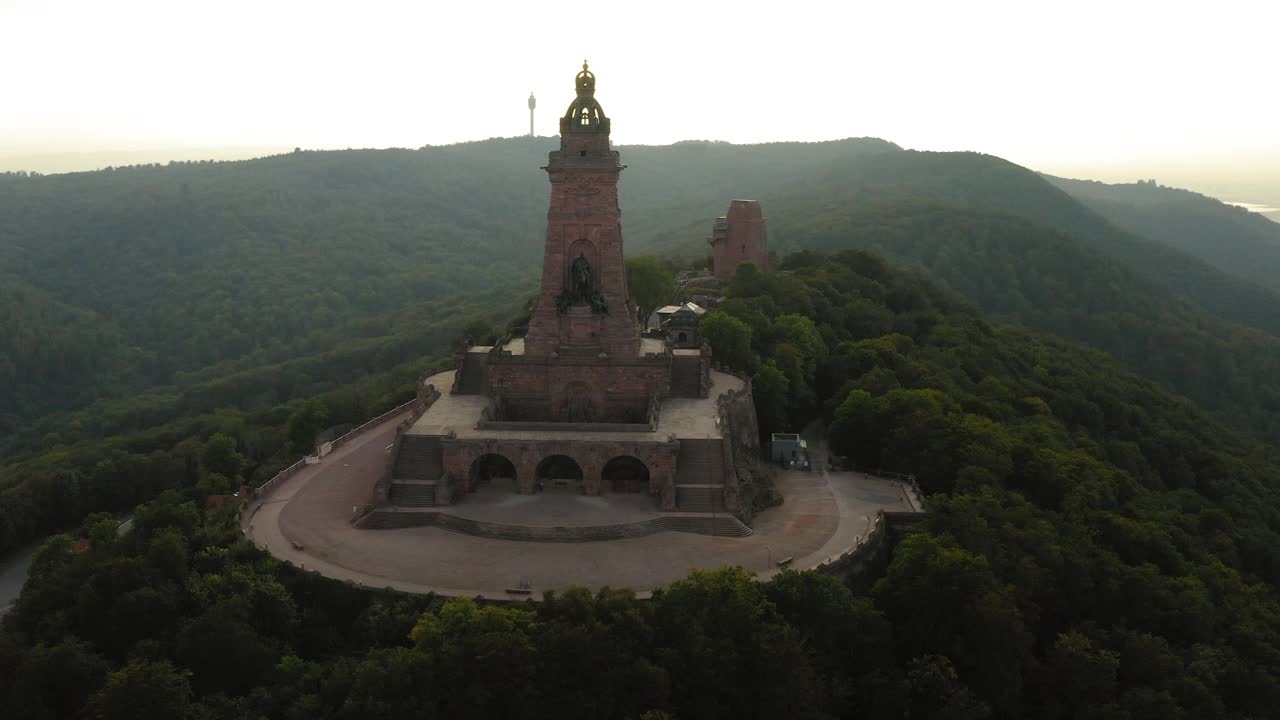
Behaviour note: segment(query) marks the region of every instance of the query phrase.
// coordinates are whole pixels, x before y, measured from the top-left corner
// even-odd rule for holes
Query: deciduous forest
[[[732,280],[725,305],[704,320],[714,344],[728,343],[740,368],[755,373],[761,417],[782,427],[826,417],[835,447],[858,461],[916,472],[930,500],[927,527],[901,541],[882,577],[839,579],[795,572],[761,585],[735,569],[695,574],[644,602],[621,590],[568,593],[535,605],[502,607],[357,591],[282,565],[236,539],[231,510],[201,512],[201,492],[255,462],[247,429],[210,421],[186,462],[172,461],[176,485],[157,480],[130,533],[116,538],[113,520],[92,515],[75,534],[91,539],[88,553],[76,554],[67,535],[43,548],[18,607],[6,618],[0,655],[8,704],[44,716],[155,717],[387,717],[408,713],[421,716],[618,717],[1077,717],[1246,717],[1263,715],[1280,700],[1276,663],[1280,619],[1276,452],[1226,427],[1099,354],[1034,331],[990,323],[955,295],[863,251],[832,256],[798,255],[783,259],[784,272],[767,276],[745,268]]]
[[[670,268],[700,262],[711,222],[735,195],[761,199],[777,256],[772,273],[742,266],[701,323],[717,360],[751,376],[762,433],[824,424],[833,450],[858,465],[915,474],[927,497],[927,521],[897,544],[886,567],[845,577],[790,572],[763,583],[734,568],[699,571],[643,601],[624,589],[559,593],[536,603],[496,605],[353,588],[279,562],[239,538],[233,507],[207,508],[203,498],[262,482],[306,453],[318,431],[359,423],[409,399],[420,372],[451,363],[450,351],[516,324],[533,290],[547,183],[537,170],[551,140],[536,138],[400,151],[301,152],[241,163],[177,164],[48,177],[0,176],[0,552],[58,532],[37,554],[26,589],[0,623],[0,704],[8,718],[616,717],[1266,718],[1280,705],[1280,308],[1275,291],[1230,262],[1209,262],[1160,224],[1122,221],[1027,170],[984,155],[907,152],[882,141],[741,146],[707,142],[622,149],[624,231],[638,294],[652,307],[673,287]],[[1228,245],[1245,230],[1202,216]],[[118,535],[114,513],[131,513],[131,531]]]

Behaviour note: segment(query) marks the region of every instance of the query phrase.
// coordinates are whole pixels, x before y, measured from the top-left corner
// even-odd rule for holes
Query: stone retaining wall
[[[906,535],[922,525],[927,517],[922,512],[892,512],[880,511],[866,536],[852,548],[839,556],[830,559],[813,568],[816,572],[820,572],[838,577],[857,589],[869,589],[870,583],[883,574],[891,559],[893,547]]]
[[[550,527],[508,525],[474,520],[435,510],[400,510],[380,508],[360,518],[356,523],[357,528],[374,530],[432,526],[464,534],[502,540],[532,542],[567,543],[608,541],[644,537],[663,532],[682,532],[722,537],[744,537],[751,534],[752,530],[731,516],[692,514],[660,517],[631,523],[596,526]]]
[[[760,458],[759,428],[752,393],[752,382],[750,377],[725,368],[716,368],[721,372],[734,376],[742,380],[744,384],[741,389],[728,391],[718,396],[716,403],[718,424],[722,431],[726,488],[725,504],[727,509],[745,523],[750,524],[753,514],[751,494],[741,492],[744,478],[750,483],[750,464]]]
[[[505,457],[515,467],[517,490],[524,495],[534,493],[538,464],[552,455],[564,455],[573,459],[583,472],[583,492],[589,495],[608,494],[612,488],[602,487],[603,468],[611,460],[620,456],[636,457],[649,471],[649,494],[661,498],[665,506],[674,477],[678,443],[673,441],[580,441],[561,439],[534,440],[530,439],[515,440],[443,438],[441,442],[446,476],[462,491],[472,491],[471,470],[474,462],[483,455],[491,454]]]

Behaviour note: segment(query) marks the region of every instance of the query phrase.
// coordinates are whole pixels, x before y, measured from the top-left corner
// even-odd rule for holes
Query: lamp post
[[[766,570],[772,566],[771,553],[771,549],[772,549],[770,544],[766,544],[765,546],[767,553],[767,563]]]

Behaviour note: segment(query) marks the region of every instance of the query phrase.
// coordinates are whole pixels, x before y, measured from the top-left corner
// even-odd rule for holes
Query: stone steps
[[[670,392],[673,397],[697,398],[701,396],[700,369],[700,357],[686,357],[676,356],[673,360],[671,369]]]
[[[389,490],[388,502],[392,505],[401,506],[427,507],[436,506],[436,483],[432,481],[405,481],[393,480]]]
[[[443,474],[443,459],[439,436],[411,435],[402,435],[398,453],[392,475],[393,480],[419,480],[438,481]]]
[[[719,512],[724,510],[724,484],[677,484],[675,488],[676,494],[676,506],[679,511],[700,512]]]
[[[681,439],[677,458],[676,487],[676,508],[681,511],[702,512],[718,512],[724,510],[724,468],[722,440],[694,439]]]
[[[355,522],[357,528],[375,530],[433,526],[457,533],[500,540],[534,542],[593,542],[643,537],[663,532],[683,532],[724,537],[743,537],[751,534],[751,529],[732,516],[690,513],[686,515],[660,517],[638,522],[604,526],[558,527],[517,526],[477,521],[437,511],[390,507],[376,509]]]
[[[676,484],[724,484],[724,465],[722,440],[688,439],[681,439],[677,462]]]

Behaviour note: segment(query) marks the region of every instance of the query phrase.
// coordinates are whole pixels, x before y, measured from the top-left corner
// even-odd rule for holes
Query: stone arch
[[[514,463],[505,456],[495,453],[484,453],[475,458],[471,464],[469,475],[469,486],[473,491],[483,485],[487,485],[494,489],[514,492],[518,492],[518,474]]]
[[[565,454],[551,454],[538,463],[536,470],[536,489],[540,491],[562,491],[567,490],[579,493],[584,492],[584,480],[585,476],[581,464],[575,459]]]
[[[621,493],[649,493],[650,473],[648,466],[637,457],[630,455],[621,455],[610,459],[602,468],[602,488],[610,492]]]

